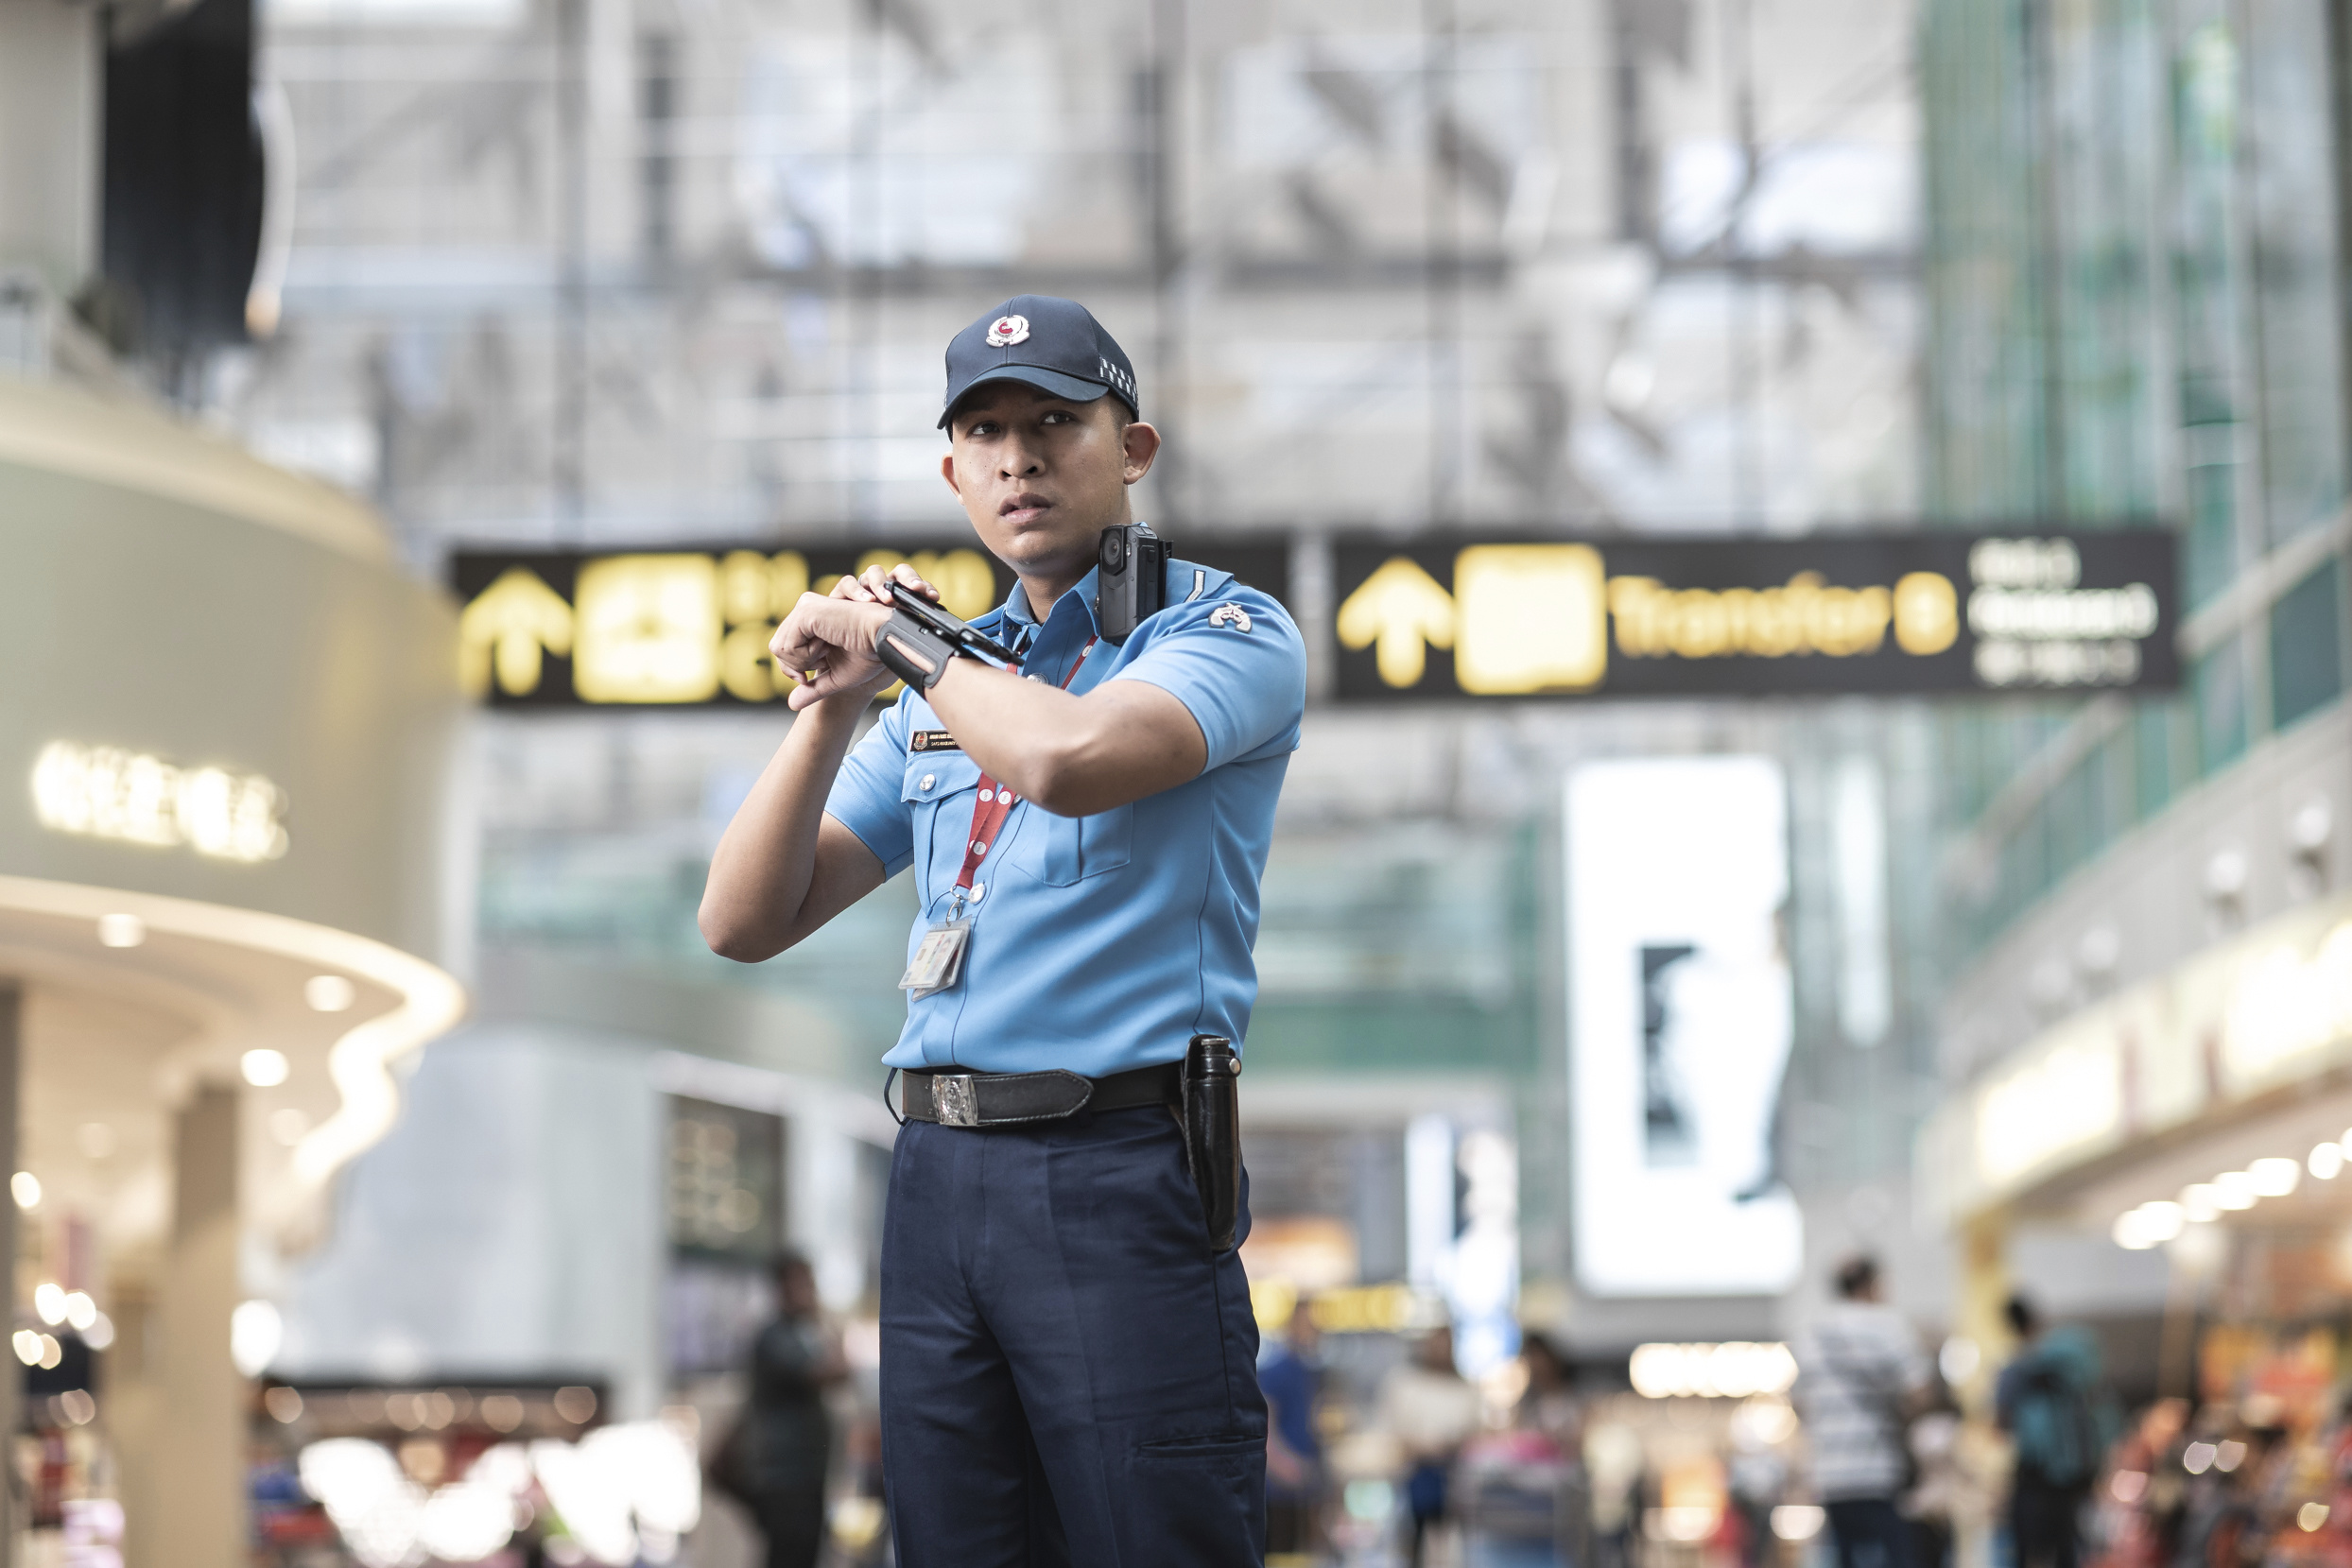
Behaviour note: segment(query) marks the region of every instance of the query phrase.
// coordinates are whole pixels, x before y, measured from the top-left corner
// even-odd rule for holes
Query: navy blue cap
[[[1127,354],[1084,307],[1070,300],[1022,294],[971,324],[952,339],[945,353],[946,389],[939,427],[945,428],[956,405],[975,387],[994,381],[1018,380],[1072,402],[1089,402],[1110,393],[1119,396],[1135,417],[1140,418],[1133,370]]]

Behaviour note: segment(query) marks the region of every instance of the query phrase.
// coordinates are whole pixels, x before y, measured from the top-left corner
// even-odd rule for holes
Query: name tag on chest
[[[910,751],[920,753],[961,750],[960,746],[948,732],[942,730],[918,730],[911,732]]]

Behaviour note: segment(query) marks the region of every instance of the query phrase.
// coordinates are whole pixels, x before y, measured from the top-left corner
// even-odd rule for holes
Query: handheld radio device
[[[891,591],[889,600],[893,609],[917,623],[921,629],[960,651],[1017,667],[1020,656],[977,629],[964,621],[912,592],[899,593],[895,584],[885,583]]]

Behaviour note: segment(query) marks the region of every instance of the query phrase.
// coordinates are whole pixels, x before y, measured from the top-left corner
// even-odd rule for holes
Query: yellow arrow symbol
[[[1395,556],[1384,563],[1340,606],[1336,629],[1342,645],[1354,650],[1376,644],[1376,664],[1382,681],[1392,688],[1409,688],[1422,681],[1426,667],[1425,645],[1450,649],[1455,643],[1456,605],[1447,591],[1409,557]]]
[[[500,688],[510,696],[524,696],[535,690],[542,676],[542,650],[568,656],[573,643],[573,608],[539,577],[524,567],[514,565],[465,607],[459,621],[461,679],[468,694],[477,698],[487,694],[493,662]]]

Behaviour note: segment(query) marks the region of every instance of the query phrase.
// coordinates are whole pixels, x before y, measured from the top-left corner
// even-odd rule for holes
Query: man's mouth
[[[1033,522],[1054,504],[1049,499],[1030,492],[1025,492],[1007,499],[998,508],[999,518],[1017,523]]]

